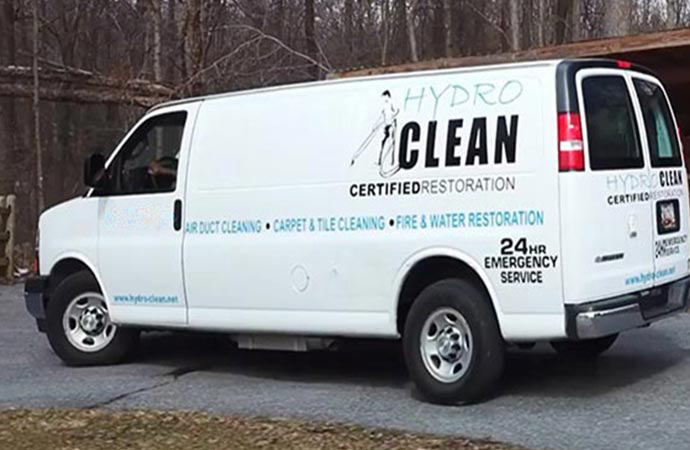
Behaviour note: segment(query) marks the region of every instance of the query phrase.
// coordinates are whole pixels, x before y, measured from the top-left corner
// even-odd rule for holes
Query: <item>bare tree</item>
[[[554,35],[556,44],[561,44],[566,41],[567,33],[567,26],[569,22],[569,17],[571,13],[573,0],[556,0],[556,5],[554,19]]]
[[[520,12],[519,0],[509,0],[508,3],[510,19],[510,47],[512,51],[517,51],[521,49],[520,40],[520,23],[519,10]]]
[[[454,45],[453,38],[453,15],[452,0],[444,0],[443,4],[444,8],[445,22],[445,56],[448,57],[452,56],[453,52]]]
[[[629,34],[631,27],[631,9],[632,7],[631,0],[609,0],[604,3],[604,33],[608,36],[619,36]]]
[[[188,64],[191,75],[190,78],[194,78],[196,82],[191,85],[191,91],[194,95],[201,91],[203,84],[203,76],[196,75],[202,71],[204,57],[203,53],[202,30],[202,0],[188,0],[186,4],[185,19],[184,41],[185,55],[189,62]]]
[[[581,33],[582,27],[582,19],[583,9],[582,0],[573,0],[572,10],[570,23],[571,33],[571,37],[573,41],[579,41],[582,37]]]
[[[409,10],[406,11],[406,27],[410,50],[410,57],[413,62],[418,62],[419,60],[418,46],[417,45],[416,29],[414,21],[415,12],[417,5],[417,0],[410,0],[409,5]]]
[[[305,10],[304,19],[304,30],[306,53],[309,57],[315,60],[317,59],[317,48],[315,34],[315,19],[314,0],[304,0],[304,6]],[[319,69],[315,64],[311,71],[312,75],[315,79],[319,77]]]
[[[161,8],[161,0],[149,0],[149,16],[151,17],[152,33],[152,56],[153,80],[159,82],[162,78],[162,68],[161,64],[162,58],[161,27],[162,15]]]
[[[5,144],[0,144],[0,167],[14,166],[20,161],[20,157],[17,147],[16,133],[18,129],[17,124],[17,107],[15,98],[8,98],[3,101],[2,105],[5,130]],[[17,12],[15,4],[15,0],[3,0],[2,9],[2,16],[5,20],[0,23],[4,31],[4,38],[7,51],[7,58],[6,62],[8,66],[15,66],[17,62],[17,57],[16,32]],[[9,177],[3,177],[0,172],[0,189],[7,193],[10,188],[9,183]]]
[[[684,8],[689,6],[686,0],[666,0],[666,24],[668,28],[676,28],[682,24],[682,19]]]
[[[178,42],[176,5],[174,0],[167,0],[167,15],[165,27],[167,37],[169,41],[167,48],[167,56],[168,60],[165,65],[166,69],[166,79],[169,83],[175,81],[176,66],[171,62],[177,59],[177,51]]]
[[[350,58],[354,57],[354,48],[355,50],[354,41],[354,29],[353,25],[354,21],[354,17],[353,0],[345,0],[345,13],[344,17],[345,25],[345,39],[348,56]]]
[[[33,96],[34,138],[36,168],[37,210],[40,214],[45,208],[45,202],[43,186],[43,157],[41,147],[39,96],[38,55],[39,49],[38,4],[38,0],[33,0],[32,5],[32,22],[33,52],[32,56],[33,78],[34,89]]]
[[[381,64],[386,65],[388,61],[388,52],[390,37],[390,17],[389,0],[381,0],[381,33],[382,37],[381,52]]]
[[[537,42],[536,42],[539,47],[543,47],[546,43],[546,29],[545,29],[547,22],[546,6],[547,0],[537,0],[537,11],[538,9],[536,26],[537,34]]]

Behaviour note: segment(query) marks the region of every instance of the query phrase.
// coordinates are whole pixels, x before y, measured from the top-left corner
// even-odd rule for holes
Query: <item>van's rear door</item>
[[[559,156],[561,162],[560,185],[564,292],[565,303],[581,303],[615,296],[652,287],[654,283],[654,219],[651,195],[653,180],[648,155],[643,144],[639,114],[635,103],[633,83],[629,70],[590,66],[570,68],[570,77],[564,79],[569,85],[560,82],[558,89],[566,89],[571,100],[559,104]],[[574,133],[563,130],[564,122]]]
[[[638,118],[642,124],[641,133],[646,151],[649,155],[653,183],[651,191],[651,200],[653,204],[653,219],[655,223],[653,228],[655,273],[654,285],[660,285],[684,276],[688,269],[688,203],[686,171],[683,166],[683,160],[678,129],[667,95],[658,80],[651,76],[639,73],[632,73],[632,79],[638,110]]]

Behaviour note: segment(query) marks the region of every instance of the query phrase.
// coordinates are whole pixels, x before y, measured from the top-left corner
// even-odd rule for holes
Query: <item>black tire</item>
[[[66,335],[66,331],[63,326],[63,317],[69,304],[80,295],[92,292],[101,293],[98,283],[89,272],[84,271],[68,276],[58,285],[53,292],[47,306],[46,331],[50,345],[59,358],[68,366],[83,366],[116,364],[125,360],[135,348],[138,341],[139,334],[138,330],[117,327],[111,341],[103,348],[97,351],[91,352],[81,350],[70,342]]]
[[[449,404],[469,404],[479,401],[491,392],[502,372],[505,358],[505,346],[490,299],[483,292],[470,282],[459,279],[447,279],[435,283],[424,289],[414,301],[405,322],[403,338],[403,349],[409,374],[419,392],[425,399],[434,403]],[[472,349],[468,367],[460,379],[452,382],[441,381],[434,376],[425,365],[420,344],[425,323],[430,316],[443,308],[452,308],[461,314],[470,330],[472,339]]]
[[[579,340],[575,341],[574,340],[552,341],[551,346],[558,354],[569,357],[584,359],[594,359],[610,348],[616,341],[618,334],[614,334],[608,336],[592,339]]]

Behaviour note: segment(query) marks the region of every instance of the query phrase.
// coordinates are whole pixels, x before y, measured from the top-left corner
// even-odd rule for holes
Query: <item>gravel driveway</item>
[[[222,338],[204,335],[153,333],[145,335],[138,357],[129,364],[111,367],[71,369],[62,365],[23,308],[22,286],[0,287],[0,409],[19,407],[53,407],[123,409],[197,410],[217,413],[324,420],[429,433],[484,437],[535,448],[568,449],[690,449],[690,316],[685,315],[625,334],[597,364],[584,365],[558,358],[547,346],[512,353],[497,397],[479,405],[467,407],[441,407],[423,403],[413,398],[398,345],[389,343],[353,342],[340,352],[299,354],[275,352],[248,352],[233,350]]]

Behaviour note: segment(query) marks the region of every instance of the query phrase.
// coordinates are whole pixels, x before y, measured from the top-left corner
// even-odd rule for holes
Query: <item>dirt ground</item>
[[[206,449],[252,450],[256,449],[275,450],[339,449],[348,450],[382,449],[389,450],[413,449],[418,450],[519,450],[519,447],[484,441],[427,436],[341,425],[300,423],[295,421],[223,417],[191,412],[122,412],[71,410],[12,410],[0,412],[0,449],[26,450],[99,450],[112,449],[183,450]]]

